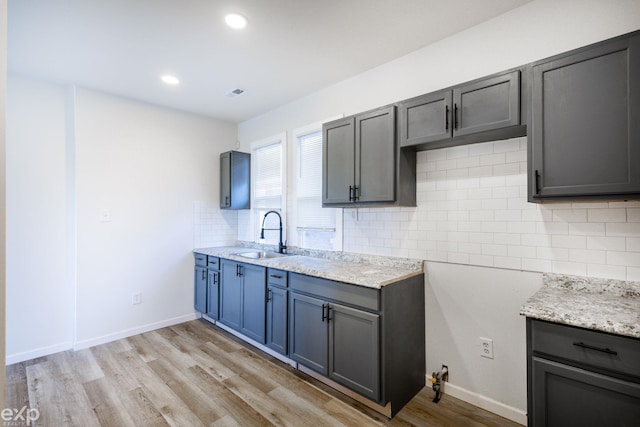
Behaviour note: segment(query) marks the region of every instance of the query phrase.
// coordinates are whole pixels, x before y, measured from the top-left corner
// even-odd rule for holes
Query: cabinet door
[[[220,208],[231,208],[231,152],[225,152],[220,155]]]
[[[452,106],[452,92],[449,90],[425,95],[400,103],[399,106],[400,145],[404,147],[427,143],[441,140],[451,138],[452,134],[451,114]]]
[[[328,373],[328,333],[326,317],[327,304],[321,300],[290,291],[290,295],[289,354],[291,359],[325,375]]]
[[[640,193],[640,96],[640,37],[621,39],[583,51],[533,66],[532,120],[529,133],[530,152],[529,191],[533,199],[538,198],[564,196],[601,196]]]
[[[533,391],[533,407],[530,411],[529,426],[542,427],[626,426],[637,425],[640,418],[640,384],[624,381],[540,358],[534,357],[532,365]]]
[[[322,203],[349,203],[353,201],[353,188],[355,184],[354,168],[355,162],[355,119],[351,117],[327,123],[323,127],[323,190]]]
[[[266,343],[268,347],[284,355],[287,355],[287,301],[288,293],[286,289],[273,286],[268,286],[267,291],[267,326]]]
[[[252,339],[263,344],[265,343],[266,317],[266,268],[249,264],[240,264],[240,272],[242,280],[242,311],[241,309],[242,322],[240,332]]]
[[[453,100],[454,104],[453,115],[453,136],[459,136],[492,130],[520,124],[520,71],[508,73],[458,87],[453,90]]]
[[[356,116],[355,123],[356,153],[355,176],[356,188],[354,197],[356,202],[393,202],[395,198],[396,170],[395,106],[391,106],[361,115]]]
[[[196,266],[194,272],[194,306],[195,310],[205,314],[207,310],[207,269],[204,267]]]
[[[232,261],[223,259],[221,262],[221,279],[219,293],[219,318],[220,322],[236,330],[240,330],[241,324],[241,300],[242,296],[241,277],[239,274],[239,264]]]
[[[250,209],[250,154],[242,152],[232,151],[231,154],[231,178],[230,182],[231,202],[230,207],[233,209]]]
[[[207,295],[207,316],[215,320],[219,319],[219,280],[220,275],[219,271],[215,271],[209,270],[207,276],[207,284],[208,288]]]
[[[339,383],[375,401],[380,401],[380,366],[379,351],[380,335],[379,315],[331,303],[328,311],[329,321],[329,377]]]

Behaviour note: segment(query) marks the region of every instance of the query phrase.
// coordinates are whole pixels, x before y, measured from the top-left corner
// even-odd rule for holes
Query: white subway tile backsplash
[[[636,252],[640,252],[640,238],[636,237],[630,237],[626,239],[626,247],[627,251]]]
[[[527,144],[526,138],[483,143],[417,153],[417,208],[360,209],[360,217],[357,221],[348,214],[344,215],[344,250],[395,256],[407,256],[435,261],[590,276],[619,279],[640,280],[640,202],[606,202],[595,201],[534,204],[527,201],[527,176],[526,172]]]
[[[616,237],[594,236],[587,236],[587,249],[595,249],[617,251],[625,251],[626,247],[626,242],[624,237]]]
[[[586,236],[571,236],[553,235],[552,238],[552,247],[565,248],[575,248],[582,249],[586,248]]]
[[[627,211],[627,221],[630,222],[640,222],[640,208],[628,208]]]
[[[609,236],[632,237],[640,237],[640,223],[606,223],[606,235]]]
[[[588,221],[591,222],[617,223],[621,223],[626,222],[626,209],[622,209],[602,208],[600,209],[592,208],[588,210]]]
[[[569,234],[572,235],[599,236],[604,236],[606,233],[606,228],[604,223],[583,223],[578,222],[574,223],[568,223],[569,230]]]
[[[587,209],[553,209],[553,222],[587,222]]]
[[[640,267],[640,252],[629,252],[607,251],[607,264],[612,265],[626,266],[633,267]]]
[[[606,278],[621,280],[626,280],[627,278],[626,271],[627,273],[627,267],[621,266],[616,266],[597,264],[587,264],[587,275],[591,277]]]
[[[627,276],[626,280],[633,281],[640,281],[640,268],[632,267],[628,267],[626,268],[627,272]]]
[[[602,265],[606,264],[606,251],[598,250],[574,249],[569,249],[569,261],[576,262],[580,262],[590,264],[598,264]]]
[[[582,276],[586,276],[587,273],[586,264],[581,263],[558,261],[552,261],[552,272],[557,274],[561,274]]]

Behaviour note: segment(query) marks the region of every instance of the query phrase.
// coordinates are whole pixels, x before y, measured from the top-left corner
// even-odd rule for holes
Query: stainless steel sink
[[[284,257],[288,255],[275,252],[263,251],[251,251],[249,252],[236,253],[235,255],[251,259],[264,259]]]

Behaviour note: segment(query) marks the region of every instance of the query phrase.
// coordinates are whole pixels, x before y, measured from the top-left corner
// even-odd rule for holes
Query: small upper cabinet
[[[640,33],[628,35],[551,58],[533,65],[532,100],[529,133],[529,201],[593,198],[606,199],[640,197]]]
[[[422,149],[438,148],[456,143],[474,142],[523,135],[525,131],[524,126],[516,129],[511,128],[521,124],[520,104],[520,70],[515,70],[474,81],[445,90],[416,97],[399,103],[399,137],[401,147],[418,147]],[[494,132],[483,138],[460,140],[461,137],[494,131],[510,129],[502,135]]]
[[[396,113],[395,106],[389,106],[323,124],[323,206],[329,207],[363,205],[398,205],[415,206],[415,152],[401,152],[396,142]]]
[[[250,209],[250,154],[236,151],[231,151],[220,154],[220,209]]]

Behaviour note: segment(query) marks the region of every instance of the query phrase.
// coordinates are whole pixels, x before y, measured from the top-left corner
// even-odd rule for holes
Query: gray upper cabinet
[[[638,32],[567,53],[533,64],[532,100],[529,136],[529,201],[535,201],[572,198],[584,199],[599,198],[605,199],[639,197],[640,192],[640,36]]]
[[[395,105],[382,108],[330,122],[323,125],[323,206],[329,207],[362,205],[392,205],[415,206],[415,153],[401,151],[396,142],[396,122]]]
[[[399,103],[399,138],[401,147],[416,147],[420,149],[430,149],[459,144],[524,135],[526,130],[521,124],[521,70],[514,70],[477,80],[446,90],[431,93],[407,100]]]
[[[220,154],[220,209],[250,209],[250,154],[236,151],[231,151]]]

